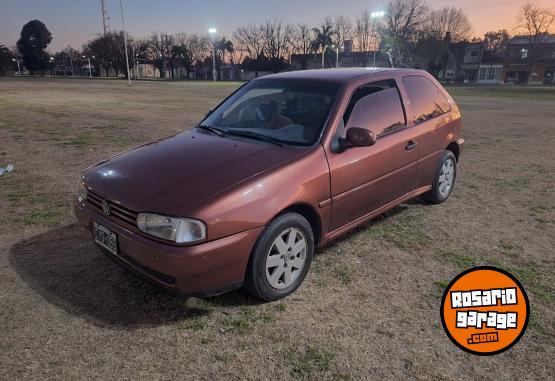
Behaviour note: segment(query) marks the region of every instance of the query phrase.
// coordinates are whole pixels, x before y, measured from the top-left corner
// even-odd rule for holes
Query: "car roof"
[[[372,77],[372,74],[382,73],[389,71],[393,71],[399,74],[404,72],[409,73],[421,72],[421,70],[408,69],[390,68],[359,67],[359,68],[316,69],[285,72],[263,76],[256,79],[288,79],[311,80],[319,80],[336,82],[341,83],[346,82],[361,76],[367,76]]]

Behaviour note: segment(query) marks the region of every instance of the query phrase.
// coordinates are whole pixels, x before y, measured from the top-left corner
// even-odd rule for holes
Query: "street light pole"
[[[71,47],[72,46],[68,45],[68,53],[70,60],[71,67],[72,73],[72,77],[74,77],[74,68],[72,56],[71,51]]]
[[[380,18],[384,17],[385,13],[384,11],[376,11],[371,13],[371,18],[373,19],[372,28],[372,36],[376,41],[376,24]],[[374,46],[373,55],[373,67],[376,67],[376,46]]]
[[[216,28],[211,28],[208,30],[212,40],[213,44],[213,52],[212,56],[213,60],[213,66],[212,70],[213,82],[215,82],[217,73],[216,68],[216,45],[215,36],[217,32]]]
[[[339,58],[339,46],[333,45],[330,47],[335,50],[336,54],[336,57],[335,68],[338,68]]]
[[[88,63],[89,74],[89,78],[92,79],[92,73],[90,57],[87,57],[83,55],[82,57],[85,59],[87,59]],[[94,59],[94,56],[91,57]]]
[[[54,59],[54,57],[50,57],[49,61],[50,63],[49,77],[50,76],[52,76],[52,66]]]
[[[16,62],[18,67],[18,75],[21,75],[21,71],[20,67],[19,60],[15,58],[12,58],[12,62]]]
[[[124,44],[126,60],[127,75],[128,79],[128,84],[131,85],[131,81],[129,65],[129,60],[127,46],[127,39],[125,29],[124,15],[123,8],[122,0],[120,0],[121,15],[122,21],[122,29],[124,37]]]

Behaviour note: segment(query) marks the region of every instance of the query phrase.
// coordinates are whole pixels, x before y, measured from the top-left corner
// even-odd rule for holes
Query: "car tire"
[[[253,250],[248,265],[244,285],[245,290],[251,294],[265,301],[273,301],[287,296],[295,291],[303,281],[310,267],[314,253],[314,235],[310,223],[300,214],[289,212],[278,216],[269,223],[258,239]]]
[[[422,197],[427,203],[434,204],[440,204],[447,200],[453,190],[455,183],[457,171],[457,159],[452,151],[445,150],[442,155],[433,181],[432,188],[429,192],[425,193]]]

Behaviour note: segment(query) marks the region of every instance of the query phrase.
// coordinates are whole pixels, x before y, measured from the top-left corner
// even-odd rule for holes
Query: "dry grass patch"
[[[231,83],[177,82],[140,82],[128,87],[124,81],[21,79],[0,80],[0,166],[15,163],[15,171],[0,177],[0,297],[3,307],[0,311],[0,379],[136,379],[140,378],[243,379],[473,379],[487,377],[505,379],[550,378],[555,368],[547,359],[555,357],[554,265],[555,173],[553,114],[553,92],[513,88],[482,89],[450,88],[462,110],[466,143],[461,159],[454,195],[443,205],[428,207],[417,200],[398,207],[319,250],[304,284],[289,299],[263,304],[240,291],[208,299],[175,297],[120,269],[95,248],[88,233],[76,225],[70,206],[81,170],[119,151],[190,128],[210,109],[239,85]],[[481,264],[495,265],[514,273],[529,293],[532,310],[529,329],[519,343],[505,354],[486,358],[470,357],[453,346],[442,330],[438,312],[441,295],[451,279],[464,269]]]

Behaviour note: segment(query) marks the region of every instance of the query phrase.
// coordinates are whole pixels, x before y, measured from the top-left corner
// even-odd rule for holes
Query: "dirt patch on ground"
[[[449,89],[462,108],[467,144],[462,157],[455,191],[450,200],[441,206],[426,206],[417,200],[399,207],[319,251],[304,285],[292,296],[276,303],[261,304],[240,291],[207,300],[176,298],[123,271],[97,250],[86,233],[75,224],[70,205],[81,169],[126,148],[187,129],[238,85],[195,82],[140,83],[129,87],[122,81],[20,79],[0,81],[0,167],[14,162],[16,170],[0,177],[0,295],[3,307],[0,311],[0,378],[117,378],[274,379],[449,378],[550,378],[554,374],[555,318],[553,303],[555,275],[555,241],[553,93],[549,92],[542,99],[528,92]],[[486,263],[507,269],[519,278],[530,295],[532,314],[530,326],[520,343],[507,352],[494,357],[477,357],[462,352],[451,343],[440,326],[439,307],[443,287],[462,269]]]

